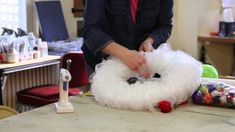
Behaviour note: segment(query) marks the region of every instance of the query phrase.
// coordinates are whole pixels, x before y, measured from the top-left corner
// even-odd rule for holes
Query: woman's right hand
[[[144,55],[136,51],[132,50],[130,50],[114,42],[112,42],[103,49],[102,48],[102,52],[103,52],[112,56],[114,56],[118,58],[132,70],[138,73],[145,78],[149,78],[151,74],[151,71],[150,71],[145,58]]]

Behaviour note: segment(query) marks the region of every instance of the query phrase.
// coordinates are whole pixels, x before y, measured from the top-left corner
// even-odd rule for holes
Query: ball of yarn
[[[159,101],[158,106],[161,112],[165,113],[169,113],[172,109],[171,106],[171,102],[166,100],[164,100],[160,102]]]
[[[202,77],[209,78],[218,78],[218,73],[215,67],[211,65],[205,64],[203,64],[202,68],[203,66],[202,70],[203,68]]]
[[[203,103],[203,95],[200,91],[196,91],[193,95],[192,97],[193,101],[195,104],[199,104],[199,105]]]

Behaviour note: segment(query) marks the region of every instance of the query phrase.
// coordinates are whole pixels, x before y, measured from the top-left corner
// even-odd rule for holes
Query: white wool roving
[[[145,56],[150,69],[153,73],[157,73],[162,76],[159,78],[154,78],[146,79],[140,78],[137,82],[133,84],[129,84],[127,81],[130,77],[137,76],[137,74],[131,70],[124,64],[116,58],[111,58],[103,62],[96,67],[95,73],[92,79],[91,91],[94,96],[95,100],[99,102],[100,104],[115,108],[121,109],[144,110],[148,110],[153,111],[155,106],[162,100],[169,100],[172,105],[180,103],[187,100],[199,86],[201,82],[202,64],[189,55],[181,51],[175,51],[171,50],[169,44],[163,44],[157,49],[150,53],[146,53]]]

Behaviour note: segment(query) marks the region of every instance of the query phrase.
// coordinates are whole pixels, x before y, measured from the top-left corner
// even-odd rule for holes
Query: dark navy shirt
[[[86,3],[84,15],[84,21],[83,25],[82,32],[84,39],[84,43],[82,47],[83,52],[86,60],[89,65],[94,68],[96,64],[100,63],[104,59],[109,56],[101,52],[101,49],[108,45],[110,43],[114,41],[127,48],[133,50],[138,50],[140,46],[141,42],[145,40],[147,36],[151,36],[155,41],[153,46],[155,49],[162,43],[166,42],[169,37],[171,33],[172,28],[173,6],[173,0],[139,0],[139,1],[136,13],[136,22],[133,22],[129,0],[87,0]]]

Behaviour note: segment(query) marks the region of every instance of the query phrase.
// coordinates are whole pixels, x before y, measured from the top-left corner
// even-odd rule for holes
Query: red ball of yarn
[[[159,108],[161,112],[166,113],[168,113],[172,110],[171,103],[172,102],[165,100],[161,101],[158,103],[158,108]]]

